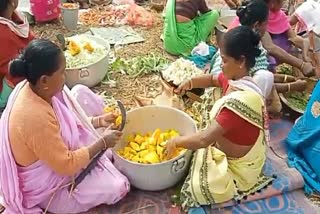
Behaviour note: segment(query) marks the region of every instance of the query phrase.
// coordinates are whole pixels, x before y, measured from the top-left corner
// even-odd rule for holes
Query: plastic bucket
[[[79,5],[75,4],[75,7],[73,8],[68,8],[61,6],[61,11],[63,23],[65,27],[69,30],[76,30],[77,28],[78,21],[79,9]]]

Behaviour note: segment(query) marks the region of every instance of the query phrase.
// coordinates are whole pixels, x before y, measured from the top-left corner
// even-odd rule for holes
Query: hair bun
[[[9,64],[9,70],[10,74],[14,77],[22,77],[26,78],[28,73],[28,66],[26,60],[24,58],[23,53],[16,58],[12,60],[11,61]]]

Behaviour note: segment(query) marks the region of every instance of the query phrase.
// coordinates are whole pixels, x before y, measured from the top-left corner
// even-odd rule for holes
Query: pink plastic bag
[[[37,22],[44,22],[53,20],[59,18],[60,14],[60,7],[59,9],[60,0],[30,0],[31,8],[31,10]]]
[[[142,7],[135,4],[131,4],[127,16],[127,23],[130,25],[139,25],[143,26],[150,27],[153,25],[153,18],[152,14]]]

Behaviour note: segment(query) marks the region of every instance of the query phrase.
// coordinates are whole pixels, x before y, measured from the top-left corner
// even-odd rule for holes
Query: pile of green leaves
[[[279,65],[278,71],[277,73],[281,74],[290,75],[294,75],[294,72],[292,66],[286,64],[283,64]]]
[[[166,58],[152,54],[149,55],[136,57],[129,60],[125,60],[120,58],[117,58],[111,65],[111,70],[114,72],[120,72],[125,73],[131,77],[135,78],[136,77],[148,75],[154,73],[158,73],[163,70],[168,66],[169,62]]]
[[[309,95],[305,92],[292,92],[287,99],[290,104],[296,108],[301,110],[303,111],[305,110],[309,99]]]

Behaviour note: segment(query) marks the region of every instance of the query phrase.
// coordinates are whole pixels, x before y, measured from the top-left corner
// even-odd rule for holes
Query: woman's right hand
[[[191,90],[192,89],[192,85],[191,80],[187,80],[183,82],[178,86],[178,88],[174,90],[175,93],[179,95],[181,95],[185,93],[185,91]]]
[[[107,149],[108,148],[112,148],[118,143],[121,138],[122,134],[122,132],[117,130],[112,130],[109,128],[108,128],[104,131],[103,136],[103,138],[106,144]]]
[[[313,75],[314,75],[314,69],[313,65],[309,62],[308,62],[304,63],[304,64],[302,68],[302,71],[305,76],[309,77]]]

